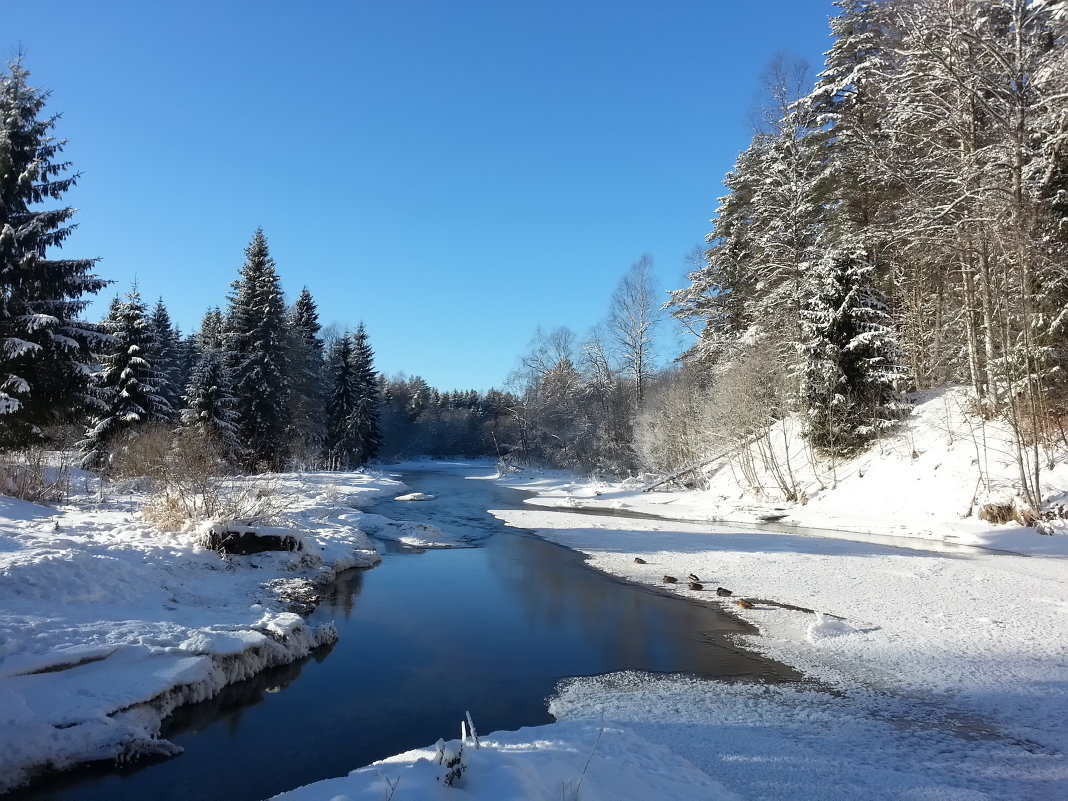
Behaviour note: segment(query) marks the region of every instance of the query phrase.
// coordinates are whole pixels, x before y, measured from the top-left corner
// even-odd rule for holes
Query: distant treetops
[[[380,449],[379,390],[366,331],[362,323],[353,334],[338,335],[326,352],[315,302],[306,287],[287,308],[265,234],[257,229],[245,253],[245,259],[229,296],[226,312],[216,308],[208,310],[198,331],[184,339],[171,322],[161,299],[149,316],[135,286],[122,302],[116,298],[102,327],[109,337],[102,349],[92,388],[95,406],[82,447],[85,466],[104,470],[117,449],[127,447],[150,423],[173,427],[177,444],[208,444],[222,462],[248,470],[280,470],[291,466],[353,469],[377,457]]]
[[[85,466],[106,470],[116,452],[125,448],[150,426],[171,429],[179,442],[193,437],[211,445],[222,461],[243,468],[277,470],[290,465],[330,465],[348,470],[376,457],[380,449],[379,394],[367,332],[361,324],[355,333],[338,336],[326,353],[315,303],[306,288],[288,308],[263,230],[254,233],[225,310],[211,309],[196,334],[183,337],[173,324],[162,299],[149,311],[135,285],[124,297],[114,299],[100,324],[79,321],[91,297],[110,283],[92,273],[96,259],[50,259],[45,255],[71,234],[74,209],[60,202],[79,177],[60,156],[66,142],[51,135],[59,115],[44,115],[46,93],[29,86],[29,75],[18,57],[0,77],[0,449],[21,448],[62,436],[63,427],[85,425],[81,447]],[[58,201],[57,208],[39,208]]]

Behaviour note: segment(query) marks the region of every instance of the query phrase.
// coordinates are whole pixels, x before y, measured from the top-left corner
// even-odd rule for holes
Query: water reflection
[[[199,799],[228,798],[231,791],[240,793],[240,787],[248,781],[242,777],[256,760],[248,758],[248,736],[262,720],[261,707],[293,684],[308,665],[322,663],[331,652],[333,646],[323,646],[299,661],[266,670],[249,679],[228,686],[212,699],[178,708],[164,722],[161,735],[186,747],[188,752],[175,758],[147,758],[119,765],[110,761],[91,764],[67,773],[41,780],[29,787],[3,796],[4,801],[72,801],[76,799]],[[278,741],[260,757],[275,758],[284,742]]]
[[[365,570],[360,569],[347,571],[339,576],[330,595],[330,607],[332,611],[340,612],[344,618],[350,619],[355,608],[355,600],[362,593]]]

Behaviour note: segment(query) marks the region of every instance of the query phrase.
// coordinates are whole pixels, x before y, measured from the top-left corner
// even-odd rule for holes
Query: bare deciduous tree
[[[607,326],[614,343],[622,369],[632,377],[635,402],[639,407],[643,397],[645,383],[653,367],[653,332],[661,317],[661,305],[656,302],[652,278],[652,258],[647,253],[630,267],[617,286],[612,298]]]

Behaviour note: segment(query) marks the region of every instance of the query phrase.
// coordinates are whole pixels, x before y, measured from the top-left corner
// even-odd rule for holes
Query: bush
[[[65,499],[69,493],[69,472],[65,465],[52,463],[48,453],[41,449],[30,449],[25,451],[0,453],[0,494],[35,503],[57,503]]]
[[[174,436],[169,428],[162,424],[152,424],[138,427],[126,433],[111,451],[107,471],[110,477],[117,479],[132,479],[145,478],[157,482],[163,478],[167,471],[167,463],[172,452],[174,444]]]
[[[219,445],[211,438],[195,432],[177,436],[165,461],[157,492],[148,501],[142,509],[144,520],[165,530],[178,530],[193,522],[208,520],[241,520],[251,522],[268,522],[279,517],[290,500],[279,492],[277,479],[270,476],[244,476],[235,474],[227,464]]]

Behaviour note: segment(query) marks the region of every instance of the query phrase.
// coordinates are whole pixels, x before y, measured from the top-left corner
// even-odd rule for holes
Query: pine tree
[[[873,269],[862,252],[831,251],[817,264],[813,278],[813,292],[803,313],[803,343],[800,348],[804,361],[802,393],[808,416],[807,437],[816,448],[832,455],[847,455],[862,448],[900,420],[910,410],[908,400],[896,387],[905,374],[901,366],[902,355],[892,335],[885,306],[872,285]]]
[[[149,326],[152,336],[152,342],[147,355],[149,361],[158,375],[158,392],[171,410],[179,409],[183,385],[179,383],[180,378],[179,351],[180,346],[179,333],[174,327],[169,313],[161,297],[154,307],[148,319]]]
[[[242,450],[237,438],[236,411],[237,400],[230,389],[230,379],[219,351],[210,349],[204,351],[197,362],[184,395],[184,405],[180,417],[181,426],[180,430],[183,435],[196,437],[219,451],[225,459],[241,455]]]
[[[360,323],[353,337],[352,362],[357,392],[355,407],[353,411],[354,427],[358,437],[357,466],[377,458],[382,448],[382,437],[380,424],[381,402],[373,360],[373,352],[370,346],[364,325]]]
[[[316,304],[306,286],[298,297],[290,314],[290,329],[291,339],[289,359],[290,372],[289,381],[291,396],[290,406],[291,412],[289,439],[292,452],[306,462],[313,460],[322,452],[325,436],[324,416],[325,404],[325,390],[322,374],[324,363],[324,346],[319,334],[321,329]]]
[[[329,379],[329,389],[326,404],[326,419],[325,448],[330,466],[334,469],[349,469],[358,466],[361,442],[355,423],[355,411],[358,403],[359,387],[356,372],[354,368],[352,340],[347,335],[336,339],[331,348],[327,364]]]
[[[44,438],[44,427],[74,419],[86,406],[92,351],[100,342],[100,332],[76,319],[88,304],[83,296],[96,293],[108,283],[89,273],[96,259],[46,259],[47,249],[61,246],[74,227],[69,222],[76,211],[70,207],[46,210],[33,210],[46,200],[58,200],[77,182],[78,174],[61,177],[71,166],[57,159],[67,141],[50,136],[59,116],[41,117],[47,94],[28,85],[29,74],[17,59],[9,65],[9,74],[0,75],[0,447],[14,447]]]
[[[158,391],[159,375],[146,357],[155,341],[139,294],[134,288],[123,302],[117,298],[113,301],[103,327],[110,337],[100,371],[95,377],[94,393],[100,409],[92,418],[84,439],[80,444],[83,455],[82,465],[92,470],[107,468],[110,455],[123,438],[141,425],[167,419],[173,411]]]
[[[286,462],[289,390],[287,383],[287,337],[284,301],[277,273],[262,229],[258,229],[246,251],[246,260],[239,277],[234,283],[227,320],[226,344],[235,394],[238,399],[238,424],[240,440],[246,445],[248,466],[280,470]]]

